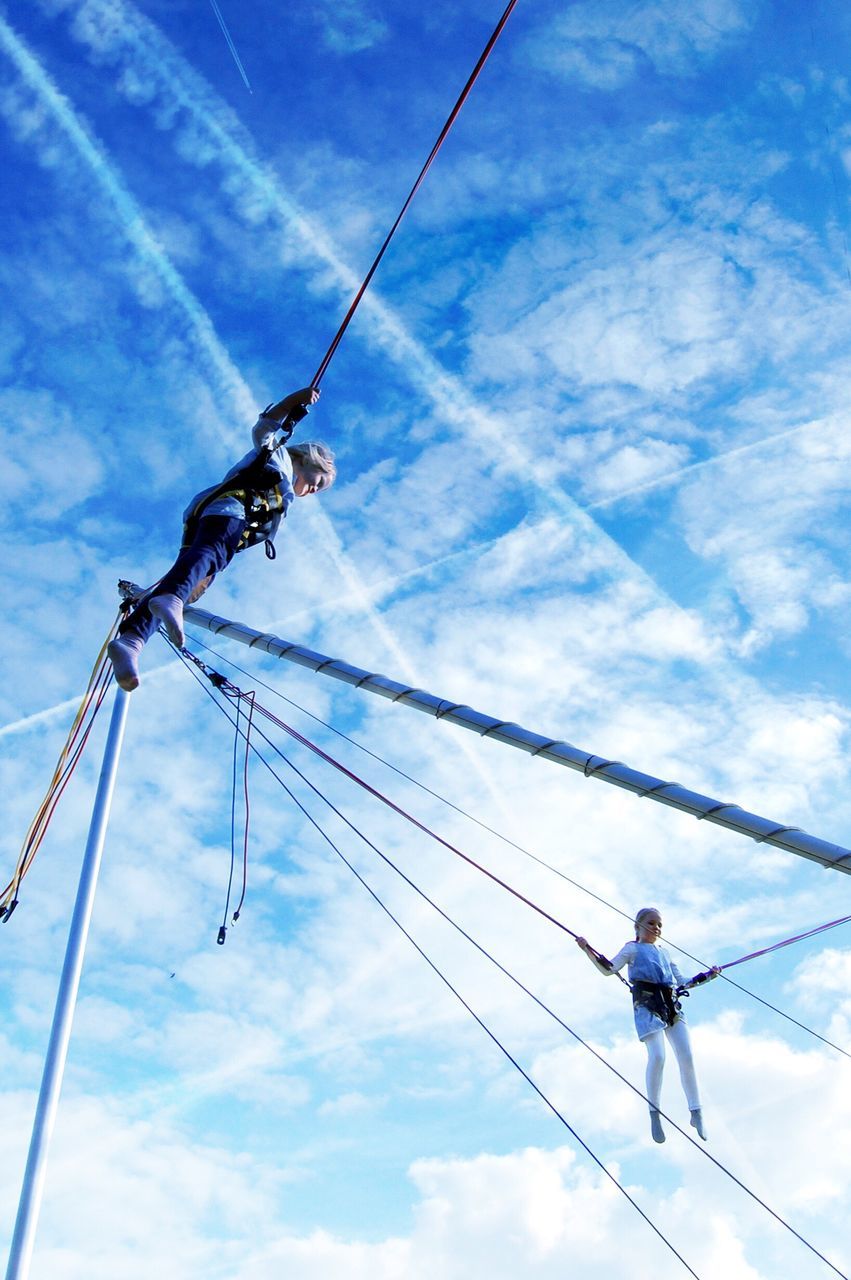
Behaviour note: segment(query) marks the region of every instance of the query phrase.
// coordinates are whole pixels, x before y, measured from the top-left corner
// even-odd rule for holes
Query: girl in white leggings
[[[716,976],[721,970],[714,968],[686,981],[667,951],[658,944],[662,929],[661,914],[654,908],[643,908],[635,917],[636,939],[625,945],[611,961],[597,952],[580,936],[575,941],[601,973],[609,977],[626,966],[632,991],[636,1032],[647,1049],[646,1090],[650,1108],[652,1138],[659,1143],[666,1141],[659,1110],[667,1037],[676,1055],[682,1085],[690,1112],[690,1122],[702,1139],[706,1139],[698,1087],[687,1025],[678,997],[680,992]]]

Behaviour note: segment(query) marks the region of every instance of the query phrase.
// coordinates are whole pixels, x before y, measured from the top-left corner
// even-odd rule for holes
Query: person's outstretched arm
[[[255,449],[273,449],[281,444],[280,427],[289,416],[294,421],[298,421],[305,416],[309,407],[317,402],[320,393],[318,389],[309,387],[292,393],[264,410],[252,430],[252,442]]]
[[[605,976],[611,976],[615,971],[611,961],[597,951],[582,937],[576,937],[576,943],[587,956],[598,970]]]
[[[690,979],[682,982],[678,988],[678,992],[687,991],[719,976],[721,970],[720,966],[714,966],[710,969],[699,973],[695,975]]]
[[[264,416],[282,421],[301,408],[306,409],[318,402],[320,394],[320,389],[312,387],[308,387],[289,394],[280,401],[264,410]]]

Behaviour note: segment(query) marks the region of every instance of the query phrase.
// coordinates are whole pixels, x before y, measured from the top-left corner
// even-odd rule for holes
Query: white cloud
[[[734,0],[697,0],[686,8],[671,0],[638,5],[624,4],[622,0],[608,0],[594,4],[575,4],[527,42],[527,55],[538,65],[596,89],[612,91],[622,88],[648,64],[661,75],[694,76],[704,61],[717,55],[730,41],[742,38],[755,18],[754,10]]]
[[[598,478],[601,493],[622,492],[644,484],[654,476],[667,474],[672,468],[685,465],[689,455],[686,447],[651,438],[645,438],[640,441],[614,450],[606,460],[605,470]]]
[[[843,514],[851,498],[847,476],[847,424],[844,416],[808,425],[806,430],[785,436],[760,452],[759,465],[741,473],[734,458],[726,467],[722,462],[712,478],[705,472],[689,481],[679,494],[679,509],[688,543],[701,556],[721,560],[744,608],[753,620],[744,641],[750,650],[770,642],[776,635],[792,635],[802,630],[815,610],[845,608],[851,598],[851,586],[846,569],[848,545]],[[743,483],[747,484],[747,498],[743,501]]]
[[[316,16],[321,24],[325,41],[332,51],[345,55],[359,52],[371,48],[387,36],[387,24],[371,11],[371,7],[358,0],[335,0],[334,4],[320,4],[316,9]]]
[[[478,332],[470,339],[474,366],[481,377],[496,369],[505,380],[525,374],[517,363],[535,354],[532,367],[539,377],[555,374],[574,390],[621,383],[669,403],[711,379],[727,379],[763,358],[800,343],[819,322],[814,312],[815,292],[802,282],[795,282],[763,255],[763,230],[755,228],[751,237],[739,226],[734,242],[718,230],[696,228],[665,231],[656,244],[646,237],[639,244],[600,245],[603,255],[593,264],[574,264],[564,285],[551,278],[545,301],[525,311],[501,333]]]
[[[336,1116],[346,1116],[358,1113],[371,1112],[375,1110],[376,1104],[375,1099],[359,1091],[352,1091],[341,1095],[322,1104],[319,1110],[321,1115]]]
[[[69,1280],[83,1267],[89,1275],[106,1278],[118,1270],[130,1280],[150,1274],[152,1266],[164,1277],[176,1277],[199,1266],[215,1269],[223,1253],[230,1253],[229,1235],[258,1230],[274,1204],[276,1175],[241,1156],[211,1145],[189,1148],[182,1133],[162,1121],[155,1128],[149,1120],[129,1119],[114,1102],[82,1097],[66,1097],[56,1130],[38,1241],[31,1270],[35,1280],[49,1276]],[[3,1100],[3,1126],[16,1157],[21,1150],[24,1126],[34,1104],[30,1096],[7,1094]],[[12,1174],[20,1165],[18,1159],[3,1162],[3,1201],[8,1207],[17,1200]]]

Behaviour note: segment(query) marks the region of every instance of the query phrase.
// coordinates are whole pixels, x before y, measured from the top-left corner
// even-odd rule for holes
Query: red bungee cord
[[[448,117],[422,169],[356,294],[338,330],[312,380],[311,386],[317,388],[342,338],[394,235],[477,79],[518,0],[510,0],[479,58],[466,84]]]

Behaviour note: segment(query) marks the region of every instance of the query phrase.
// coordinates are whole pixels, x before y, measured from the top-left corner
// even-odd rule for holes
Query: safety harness
[[[263,541],[268,559],[275,559],[274,539],[292,497],[292,491],[287,479],[271,460],[276,450],[290,439],[296,423],[307,414],[307,406],[298,405],[280,422],[273,418],[277,428],[274,443],[258,450],[255,457],[216,486],[200,494],[195,504],[185,515],[182,545],[189,546],[194,539],[201,519],[212,502],[224,497],[232,497],[241,503],[244,509],[245,527],[237,546],[237,552]],[[266,416],[271,405],[260,415]]]
[[[670,985],[650,982],[642,980],[634,980],[631,985],[634,1005],[644,1007],[652,1014],[657,1017],[667,1026],[672,1026],[683,1011],[679,999]]]
[[[674,988],[668,984],[659,984],[637,979],[631,983],[631,987],[634,1005],[641,1005],[664,1022],[666,1026],[672,1026],[678,1017],[683,1016],[683,1010],[680,1002],[683,997],[689,997],[691,989],[715,978],[718,974],[712,970],[706,970],[697,974],[687,982]]]

